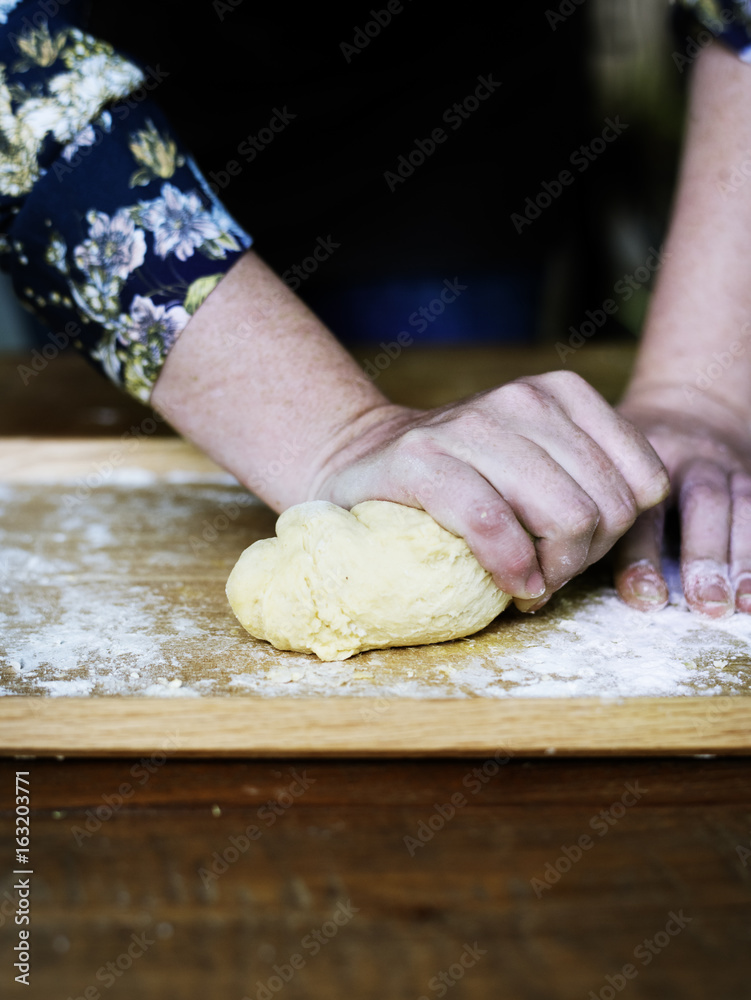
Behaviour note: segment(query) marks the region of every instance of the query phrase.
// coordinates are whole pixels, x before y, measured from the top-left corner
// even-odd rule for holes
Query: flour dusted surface
[[[184,483],[102,485],[85,502],[65,503],[66,486],[0,485],[0,695],[140,695],[148,697],[190,697],[249,694],[272,697],[363,696],[375,712],[384,699],[396,697],[605,697],[751,694],[751,618],[740,615],[718,622],[701,619],[686,610],[674,564],[670,567],[671,605],[651,616],[627,609],[615,596],[602,570],[566,586],[538,616],[523,616],[510,610],[474,637],[436,645],[366,652],[340,663],[321,663],[313,656],[279,651],[248,636],[236,621],[224,597],[224,582],[240,551],[254,540],[273,534],[274,514],[229,484]]]

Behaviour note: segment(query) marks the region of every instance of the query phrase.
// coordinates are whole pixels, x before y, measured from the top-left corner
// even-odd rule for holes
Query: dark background
[[[229,209],[253,236],[256,251],[282,276],[330,238],[339,247],[295,289],[346,343],[391,341],[405,328],[420,341],[460,343],[563,343],[607,298],[616,299],[617,311],[597,333],[598,341],[637,338],[648,302],[648,285],[626,299],[614,295],[615,283],[644,264],[664,236],[679,146],[686,77],[672,57],[685,46],[685,27],[674,30],[665,5],[648,1],[584,0],[565,18],[556,13],[561,5],[531,1],[500,6],[471,1],[440,9],[420,0],[407,0],[363,50],[347,60],[342,50],[385,4],[355,3],[333,9],[301,3],[181,3],[170,0],[90,0],[88,29],[166,77],[152,93]],[[438,126],[449,138],[392,193],[383,176]],[[468,290],[419,336],[407,318],[456,277]],[[566,168],[575,181],[519,234],[510,219]],[[454,132],[441,119],[446,109],[475,91],[478,76],[491,76],[502,85]],[[608,116],[629,126],[583,173],[571,166],[571,154],[600,134]],[[277,108],[297,116],[249,163],[245,141],[267,127]],[[15,342],[6,306],[5,341]]]
[[[535,2],[499,6],[469,1],[446,8],[408,0],[367,47],[348,62],[341,50],[382,6],[360,2],[330,9],[322,5],[241,3],[236,9],[217,10],[213,4],[108,0],[92,4],[91,30],[145,63],[170,73],[154,93],[207,176],[221,177],[231,159],[243,168],[219,193],[228,207],[254,237],[256,250],[280,273],[310,255],[318,237],[330,236],[342,246],[298,290],[345,339],[363,339],[364,327],[387,335],[421,303],[419,290],[457,276],[469,286],[460,307],[430,329],[431,337],[464,340],[539,339],[545,306],[552,307],[554,327],[580,322],[586,309],[598,306],[612,289],[608,194],[625,188],[627,202],[645,205],[650,197],[643,136],[635,135],[633,114],[624,118],[624,101],[599,108],[591,73],[592,19],[587,3],[554,29],[545,13],[551,6]],[[585,171],[553,204],[519,235],[509,217],[569,165],[572,152],[601,133],[605,116],[619,114],[631,128]],[[392,194],[383,175],[438,125],[449,139]],[[477,77],[491,74],[502,86],[455,132],[441,121],[444,110],[474,91]],[[237,149],[245,138],[267,126],[275,108],[286,108],[297,116],[250,164]],[[660,219],[642,237],[647,244],[660,236]],[[617,318],[609,323],[613,334],[624,332]]]

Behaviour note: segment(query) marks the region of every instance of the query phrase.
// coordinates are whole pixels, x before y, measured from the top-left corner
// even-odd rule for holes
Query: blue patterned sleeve
[[[709,42],[713,36],[733,51],[745,62],[751,62],[751,2],[747,0],[677,0],[677,6],[691,14],[699,27],[706,34]]]
[[[61,339],[79,346],[104,373],[138,399],[147,401],[170,348],[197,308],[252,241],[227,213],[149,95],[158,79],[78,27],[76,0],[63,4],[0,0],[0,266],[11,274],[17,296]]]

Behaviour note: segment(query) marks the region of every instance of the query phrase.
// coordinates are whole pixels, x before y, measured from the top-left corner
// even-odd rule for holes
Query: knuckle
[[[529,574],[530,564],[532,557],[534,554],[531,544],[528,551],[526,547],[516,545],[516,546],[505,547],[502,553],[502,565],[505,575],[510,578],[518,578],[524,581]]]
[[[407,428],[401,433],[394,445],[395,449],[399,455],[408,459],[416,458],[420,459],[424,458],[431,449],[431,437],[427,429],[421,426]]]
[[[717,483],[705,480],[696,480],[685,483],[681,492],[681,507],[688,508],[711,506],[713,509],[718,503],[727,500],[727,490]]]
[[[456,419],[450,451],[456,457],[467,462],[472,462],[479,452],[483,451],[497,433],[497,425],[487,414],[476,408],[467,408]]]
[[[695,458],[684,465],[681,471],[681,476],[684,486],[692,487],[696,485],[705,484],[725,487],[728,477],[726,469],[714,461],[704,458]]]
[[[622,497],[613,510],[608,512],[607,522],[607,526],[609,530],[618,535],[625,533],[634,523],[639,512],[637,504],[633,498]]]
[[[671,484],[669,475],[666,469],[660,466],[646,482],[642,484],[636,494],[636,498],[640,510],[647,509],[667,499],[671,491]]]
[[[401,479],[421,504],[425,501],[429,501],[446,490],[448,480],[448,476],[445,470],[441,468],[430,469],[423,463],[419,463],[417,466],[413,465]]]
[[[546,408],[549,404],[549,395],[536,380],[523,378],[507,383],[496,390],[500,399],[515,412],[527,413],[531,410]]]
[[[469,529],[478,536],[484,538],[493,538],[510,528],[513,517],[503,504],[490,501],[478,501],[470,505],[466,512],[466,521]]]
[[[583,377],[572,371],[568,370],[555,370],[536,377],[541,383],[562,392],[567,395],[580,395],[584,393],[590,394],[595,391]]]
[[[565,512],[560,517],[558,523],[561,534],[576,540],[586,539],[593,535],[600,521],[600,511],[596,503],[590,497],[580,497],[569,504]]]
[[[747,497],[751,496],[751,475],[744,470],[738,470],[732,474],[732,488],[734,495]]]

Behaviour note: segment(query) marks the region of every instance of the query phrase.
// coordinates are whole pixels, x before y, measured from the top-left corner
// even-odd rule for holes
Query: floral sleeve
[[[708,32],[707,41],[711,41],[711,36],[718,38],[721,42],[736,52],[741,59],[751,63],[751,2],[747,0],[678,0],[678,7],[691,13],[704,31]]]
[[[250,244],[250,238],[227,213],[147,92],[155,86],[153,69],[146,72],[76,26],[76,3],[45,5],[56,14],[41,14],[38,1],[0,0],[0,266],[11,274],[17,294],[60,339],[82,348],[103,372],[137,398],[147,401],[168,352],[196,309]]]

